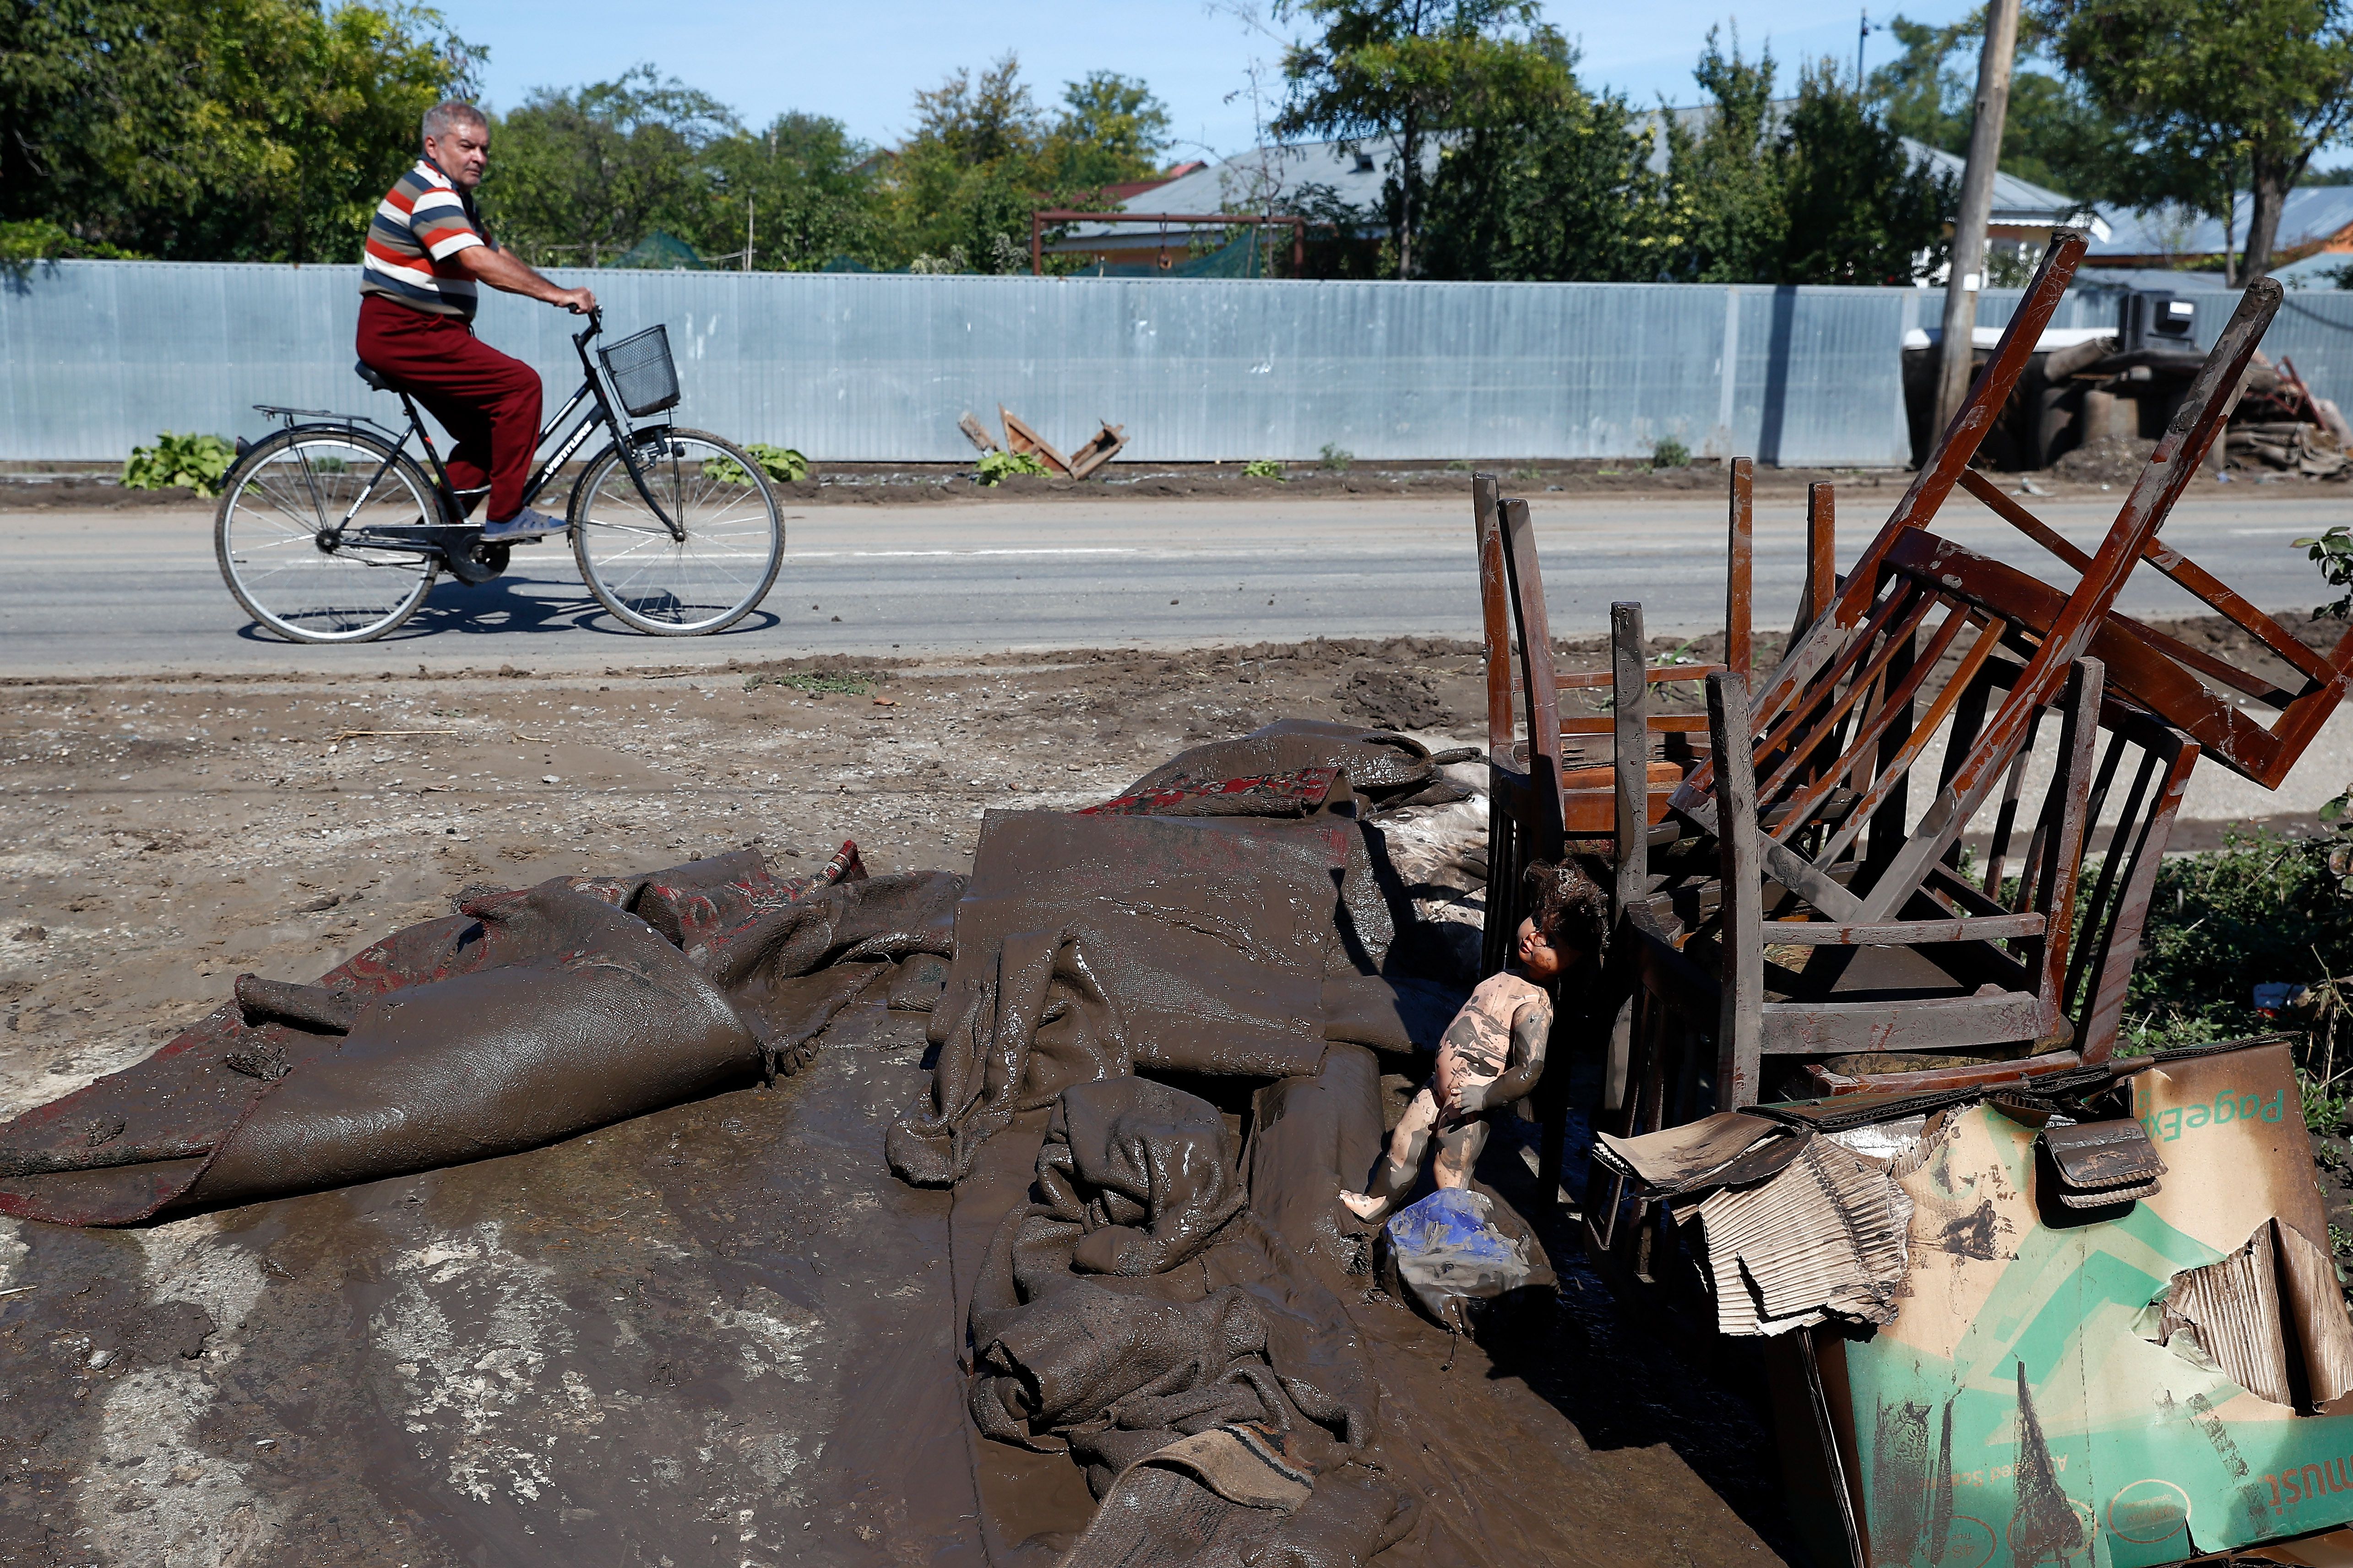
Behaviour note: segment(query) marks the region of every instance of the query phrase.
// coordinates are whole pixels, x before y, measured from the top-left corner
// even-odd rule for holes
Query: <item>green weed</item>
[[[2340,869],[2332,868],[2333,836],[2295,839],[2267,829],[2230,831],[2220,849],[2169,857],[2158,871],[2126,1003],[2118,1052],[2130,1055],[2279,1032],[2293,1034],[2306,1119],[2315,1129],[2337,1126],[2353,1092],[2353,1041],[2343,1050],[2335,1037],[2344,1011],[2338,983],[2353,970],[2353,896]],[[2270,981],[2311,986],[2318,1001],[2295,1016],[2262,1014],[2254,1008],[2253,986]],[[2096,876],[2096,859],[2085,868],[2085,877]]]
[[[999,450],[983,455],[977,465],[978,483],[992,488],[1007,478],[1018,475],[1044,476],[1049,472],[1042,461],[1033,455]]]
[[[219,436],[163,432],[153,446],[134,447],[124,465],[121,481],[125,489],[149,490],[185,486],[206,497],[218,495],[225,476],[235,462],[235,448]]]
[[[2353,533],[2344,525],[2332,526],[2317,538],[2303,538],[2293,541],[2293,547],[2306,549],[2308,559],[2320,566],[2324,580],[2327,586],[2348,590],[2331,605],[2315,607],[2315,618],[2353,618]]]
[[[790,483],[807,479],[810,466],[804,455],[796,449],[761,443],[750,443],[744,447],[771,480]],[[703,468],[704,476],[721,484],[749,484],[749,476],[740,466],[726,458],[716,458],[705,461]]]
[[[1254,478],[1267,478],[1287,482],[1283,463],[1271,459],[1253,459],[1245,463],[1243,468],[1244,477]]]
[[[1334,443],[1326,443],[1321,450],[1320,467],[1330,472],[1346,472],[1354,461],[1354,454]]]
[[[1688,466],[1692,456],[1686,446],[1677,438],[1667,437],[1655,441],[1651,464],[1653,468],[1675,468]]]

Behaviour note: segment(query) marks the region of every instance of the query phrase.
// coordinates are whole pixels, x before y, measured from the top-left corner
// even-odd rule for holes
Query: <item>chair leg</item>
[[[1503,807],[1500,795],[1492,790],[1489,795],[1488,878],[1485,891],[1480,976],[1482,980],[1504,969],[1512,945],[1512,932],[1521,916],[1516,907],[1521,873],[1518,826],[1512,813]]]
[[[1746,683],[1736,676],[1718,673],[1706,680],[1711,737],[1715,755],[1721,886],[1721,1013],[1717,1033],[1718,1058],[1715,1073],[1715,1109],[1727,1111],[1756,1103],[1759,1090],[1763,990],[1761,872],[1756,821],[1756,791]]]
[[[1540,1079],[1535,1097],[1540,1131],[1537,1177],[1539,1207],[1547,1214],[1554,1212],[1560,1204],[1566,1159],[1566,1144],[1571,1110],[1567,1062],[1560,1059],[1556,1068]],[[1556,1037],[1566,1032],[1556,1026]]]
[[[1619,602],[1611,605],[1615,865],[1611,905],[1612,921],[1622,921],[1630,904],[1648,894],[1649,733],[1647,709],[1646,651],[1642,606],[1639,602]]]

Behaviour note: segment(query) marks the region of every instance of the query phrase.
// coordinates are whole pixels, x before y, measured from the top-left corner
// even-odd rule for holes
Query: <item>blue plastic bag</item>
[[[1466,1327],[1464,1313],[1470,1301],[1493,1300],[1529,1284],[1533,1272],[1526,1242],[1507,1237],[1493,1224],[1491,1201],[1482,1194],[1466,1189],[1442,1189],[1395,1214],[1384,1226],[1397,1279],[1438,1322],[1459,1331]]]

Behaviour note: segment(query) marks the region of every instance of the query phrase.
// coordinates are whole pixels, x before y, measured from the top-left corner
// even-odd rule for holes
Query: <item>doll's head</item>
[[[1521,921],[1515,934],[1514,957],[1530,978],[1540,983],[1552,980],[1587,956],[1599,954],[1607,942],[1609,913],[1607,896],[1592,877],[1572,860],[1556,863],[1539,862],[1529,865],[1525,877],[1531,914]]]

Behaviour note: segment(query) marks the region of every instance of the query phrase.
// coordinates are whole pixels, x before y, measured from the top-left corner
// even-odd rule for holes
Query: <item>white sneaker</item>
[[[526,506],[510,519],[501,521],[490,521],[483,524],[482,536],[485,541],[509,542],[530,540],[565,531],[568,525],[562,520],[550,517]]]

